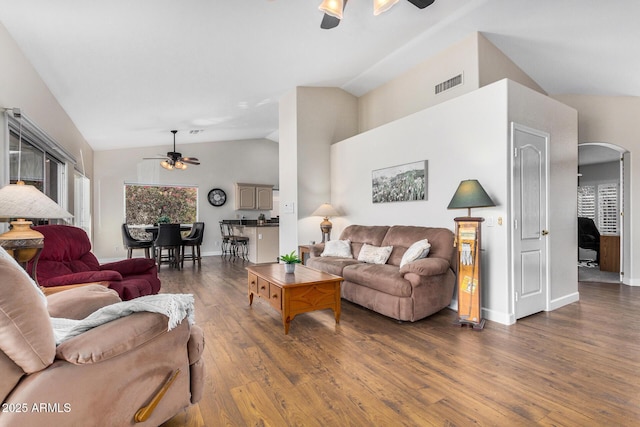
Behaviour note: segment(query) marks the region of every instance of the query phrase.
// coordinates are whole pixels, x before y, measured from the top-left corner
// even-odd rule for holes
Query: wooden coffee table
[[[290,323],[297,314],[329,308],[333,310],[336,323],[339,323],[340,313],[340,287],[343,277],[321,272],[301,265],[297,265],[294,273],[285,273],[283,264],[265,264],[246,267],[248,274],[248,288],[249,304],[252,305],[254,294],[268,301],[272,307],[281,313],[284,327],[285,334],[288,334]]]

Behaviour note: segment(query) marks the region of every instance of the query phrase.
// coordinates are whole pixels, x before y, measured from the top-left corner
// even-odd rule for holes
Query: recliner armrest
[[[325,243],[318,243],[317,244],[311,245],[309,247],[309,256],[312,257],[317,257],[321,256],[321,255],[324,250]]]
[[[186,345],[190,335],[188,321],[184,320],[174,329],[168,331],[168,318],[162,314],[147,312],[139,312],[120,318],[87,331],[60,344],[56,350],[56,358],[67,361],[75,365],[98,363],[115,357],[135,349],[165,334],[184,334],[184,339],[179,340]]]
[[[131,258],[100,265],[100,270],[114,270],[125,276],[128,275],[147,272],[155,267],[155,259],[139,258]]]
[[[118,281],[122,280],[122,276],[119,272],[112,270],[99,270],[97,271],[86,271],[62,275],[39,281],[39,285],[47,287],[54,286],[62,286],[85,283],[107,281]]]
[[[452,267],[449,262],[441,258],[427,258],[419,259],[404,265],[399,272],[403,275],[407,273],[412,273],[424,276],[430,276],[443,274]]]
[[[57,293],[47,296],[47,309],[51,317],[73,319],[79,320],[83,319],[95,311],[101,308],[121,301],[117,292],[102,285],[96,284],[91,284],[86,286],[72,289]]]

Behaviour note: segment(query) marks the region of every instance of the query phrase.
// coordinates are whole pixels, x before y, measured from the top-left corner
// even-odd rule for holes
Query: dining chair
[[[180,269],[182,238],[180,228],[180,224],[159,224],[158,235],[154,243],[156,262],[159,268],[162,263],[168,264],[172,267]],[[167,250],[167,254],[163,255],[163,250]]]
[[[185,258],[192,259],[194,266],[197,260],[199,268],[201,265],[201,247],[203,240],[205,226],[205,222],[195,222],[188,236],[187,236],[182,239],[181,256],[181,266],[183,269]],[[186,254],[186,247],[191,247],[191,254]]]
[[[248,258],[248,245],[249,239],[248,237],[235,234],[233,227],[231,224],[226,223],[224,224],[227,228],[227,234],[229,237],[229,243],[231,254],[234,258],[237,257],[247,260]]]
[[[143,240],[134,238],[131,234],[127,224],[123,222],[122,227],[122,235],[123,243],[124,247],[128,249],[127,258],[132,258],[132,254],[134,249],[144,249],[145,253],[145,258],[151,258],[150,253],[150,249],[153,245],[153,240]]]
[[[222,241],[221,247],[222,251],[222,256],[223,258],[227,255],[231,256],[232,252],[231,243],[231,233],[229,229],[226,224],[221,221],[219,223]]]

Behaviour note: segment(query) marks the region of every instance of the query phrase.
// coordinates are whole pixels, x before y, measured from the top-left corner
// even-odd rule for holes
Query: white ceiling
[[[423,11],[402,0],[389,11],[376,17],[372,16],[372,0],[350,0],[340,26],[331,30],[320,30],[320,0],[56,0],[0,0],[0,22],[5,26],[94,150],[172,144],[171,129],[178,129],[177,144],[267,137],[277,139],[279,97],[296,86],[337,86],[359,96],[476,31],[481,31],[550,94],[569,93],[640,96],[640,25],[640,0],[438,0]],[[189,135],[191,129],[204,130],[199,135]]]

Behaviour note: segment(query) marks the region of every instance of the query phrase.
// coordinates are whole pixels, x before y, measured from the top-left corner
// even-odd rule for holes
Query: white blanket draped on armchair
[[[84,319],[80,320],[57,318],[51,318],[52,324],[57,345],[88,330],[121,317],[124,317],[136,312],[151,312],[163,314],[169,318],[168,330],[175,328],[186,317],[190,324],[194,324],[194,297],[190,294],[158,294],[141,297],[107,306],[96,311]]]

